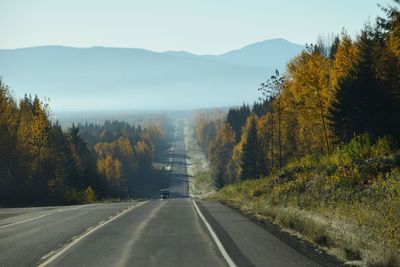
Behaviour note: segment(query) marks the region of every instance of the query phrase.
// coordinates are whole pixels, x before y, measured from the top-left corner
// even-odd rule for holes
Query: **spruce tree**
[[[329,110],[329,114],[331,125],[336,136],[339,141],[347,142],[355,135],[366,133],[370,134],[373,139],[388,133],[388,121],[390,117],[390,111],[391,101],[382,87],[382,84],[376,76],[374,69],[374,60],[373,55],[374,41],[373,32],[367,28],[361,33],[358,44],[359,48],[357,61],[349,73],[339,84],[338,90],[336,92],[335,99]]]
[[[239,142],[241,137],[242,131],[243,126],[246,124],[247,118],[251,115],[251,111],[249,106],[244,104],[241,107],[237,108],[233,108],[228,111],[226,122],[233,128],[234,132],[235,130],[236,142]]]
[[[241,158],[240,165],[242,170],[241,175],[241,179],[258,178],[259,174],[257,169],[257,148],[258,144],[257,139],[257,129],[256,120],[255,116],[250,116],[247,122],[246,129],[245,135],[246,133],[246,140],[243,146],[243,149],[241,154]]]

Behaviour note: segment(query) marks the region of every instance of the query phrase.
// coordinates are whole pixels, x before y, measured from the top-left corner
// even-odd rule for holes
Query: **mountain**
[[[285,66],[288,61],[299,53],[303,48],[303,46],[289,42],[283,39],[273,39],[271,40],[263,41],[246,46],[242,49],[231,51],[216,57],[218,60],[223,61],[229,63],[238,64],[248,66],[257,66],[283,70]]]
[[[90,48],[77,48],[58,46],[46,46],[6,50],[0,48],[0,75],[5,83],[9,85],[17,97],[21,97],[26,93],[36,94],[42,98],[49,97],[51,107],[55,110],[146,109],[180,109],[235,105],[256,100],[258,96],[257,88],[260,83],[266,80],[275,68],[282,69],[290,58],[302,50],[303,46],[290,43],[282,39],[276,39],[250,45],[238,50],[215,56],[205,55],[197,55],[182,51],[155,52],[143,49],[94,47]]]

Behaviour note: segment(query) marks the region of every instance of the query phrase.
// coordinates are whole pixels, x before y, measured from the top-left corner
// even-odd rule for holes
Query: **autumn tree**
[[[165,134],[162,128],[159,126],[152,124],[153,125],[148,125],[143,131],[141,134],[141,138],[148,141],[146,142],[149,144],[151,144],[152,148],[153,153],[154,152],[158,151],[160,144],[162,141],[165,135]]]
[[[221,118],[221,112],[215,112],[210,114],[206,112],[195,112],[193,120],[194,124],[194,130],[195,138],[197,143],[204,152],[209,156],[208,152],[212,141],[216,138],[218,131],[224,121]]]
[[[207,138],[206,144],[213,143],[209,153],[215,156],[209,157],[220,173],[227,172],[221,176],[227,177],[227,181],[232,182],[265,175],[278,166],[281,167],[291,159],[314,153],[330,153],[336,144],[347,142],[356,135],[367,133],[374,139],[383,136],[391,136],[398,147],[400,134],[400,51],[400,0],[394,0],[393,6],[383,7],[387,17],[378,19],[378,24],[371,27],[369,23],[354,40],[343,30],[342,34],[335,37],[328,43],[322,39],[318,40],[316,45],[307,45],[305,49],[288,63],[286,72],[282,75],[277,71],[267,82],[260,84],[261,98],[252,107],[245,105],[239,108],[230,108],[225,121],[234,130],[236,143],[231,151],[231,155],[225,168],[220,168],[227,159],[215,152],[221,141],[221,136]],[[199,128],[204,129],[208,121],[204,120]]]
[[[323,54],[314,46],[309,46],[307,50],[303,51],[300,55],[296,57],[288,64],[287,79],[285,86],[291,93],[286,95],[294,98],[281,101],[288,101],[294,105],[293,109],[297,109],[296,116],[297,124],[296,131],[297,147],[304,154],[313,151],[329,151],[331,144],[331,135],[327,119],[327,111],[333,95],[333,91],[330,81],[330,72],[331,64],[330,59]]]
[[[126,183],[121,174],[121,163],[118,159],[114,159],[111,155],[108,155],[103,159],[98,160],[97,165],[97,170],[99,174],[105,176],[108,182],[110,188],[109,189],[112,195],[117,196],[124,196],[127,190]]]
[[[229,182],[227,174],[227,166],[232,154],[233,149],[235,145],[236,141],[235,133],[231,126],[227,123],[224,123],[219,130],[216,139],[211,143],[209,155],[210,155],[210,160],[212,164],[212,169],[215,180],[218,187],[221,187]]]
[[[11,95],[11,94],[7,86],[0,80],[0,157],[0,201],[7,199],[12,199],[16,197],[16,189],[19,185],[18,177],[20,177],[20,169],[18,165],[18,154],[16,149],[17,141],[17,106]]]
[[[134,150],[135,156],[139,164],[139,167],[143,170],[150,167],[152,160],[152,154],[153,154],[151,146],[144,141],[142,140],[141,140],[135,145]]]
[[[347,76],[347,75],[353,67],[356,61],[357,53],[357,47],[354,43],[350,36],[344,31],[343,31],[340,37],[339,42],[337,45],[335,54],[333,58],[332,57],[332,62],[333,66],[332,66],[330,74],[331,78],[331,84],[333,92],[336,91],[342,79]]]
[[[36,96],[25,95],[17,104],[8,87],[0,80],[0,203],[38,203],[42,204],[53,203],[68,203],[93,202],[97,196],[102,197],[110,195],[124,197],[128,195],[130,189],[138,183],[138,170],[146,172],[152,169],[152,161],[155,150],[160,146],[164,139],[163,128],[167,125],[162,122],[153,123],[147,128],[135,127],[126,122],[108,121],[101,125],[87,124],[76,127],[73,123],[72,128],[64,130],[58,123],[50,120],[50,113],[48,105]]]

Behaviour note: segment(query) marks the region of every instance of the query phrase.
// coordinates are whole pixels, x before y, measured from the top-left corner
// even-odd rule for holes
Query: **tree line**
[[[0,203],[7,204],[39,204],[93,202],[98,197],[128,197],[132,187],[136,186],[139,176],[151,167],[152,160],[164,137],[163,129],[158,124],[144,129],[132,126],[124,122],[113,121],[98,125],[89,124],[74,126],[64,131],[58,123],[50,120],[48,104],[42,102],[37,96],[33,97],[27,95],[19,101],[15,100],[7,86],[0,79]]]
[[[163,147],[165,139],[165,130],[170,127],[167,121],[154,122],[143,129],[139,124],[137,127],[126,122],[116,121],[107,121],[103,124],[78,124],[81,136],[92,147],[97,160],[97,172],[103,177],[105,177],[108,183],[108,194],[117,197],[135,196],[136,187],[145,182],[146,179],[152,179],[152,163],[155,156]]]
[[[258,87],[262,97],[252,106],[246,105],[229,110],[225,119],[194,117],[196,140],[210,158],[216,183],[220,186],[240,180],[264,176],[274,170],[282,168],[288,161],[305,155],[319,153],[329,153],[337,146],[347,143],[357,135],[368,134],[373,141],[385,136],[391,139],[394,146],[399,147],[400,127],[400,21],[399,9],[400,0],[394,0],[392,6],[382,8],[387,16],[377,18],[376,23],[367,23],[355,38],[351,38],[345,31],[328,42],[321,39],[315,44],[307,45],[303,51],[289,62],[284,73],[278,71]]]

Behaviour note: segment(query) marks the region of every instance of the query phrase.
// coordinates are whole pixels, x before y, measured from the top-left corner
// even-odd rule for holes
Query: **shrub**
[[[94,203],[96,200],[96,196],[95,192],[90,185],[89,187],[84,190],[83,193],[83,202],[86,203]]]
[[[83,199],[83,195],[81,191],[79,191],[75,188],[67,188],[65,194],[66,201],[69,203],[81,203]]]

